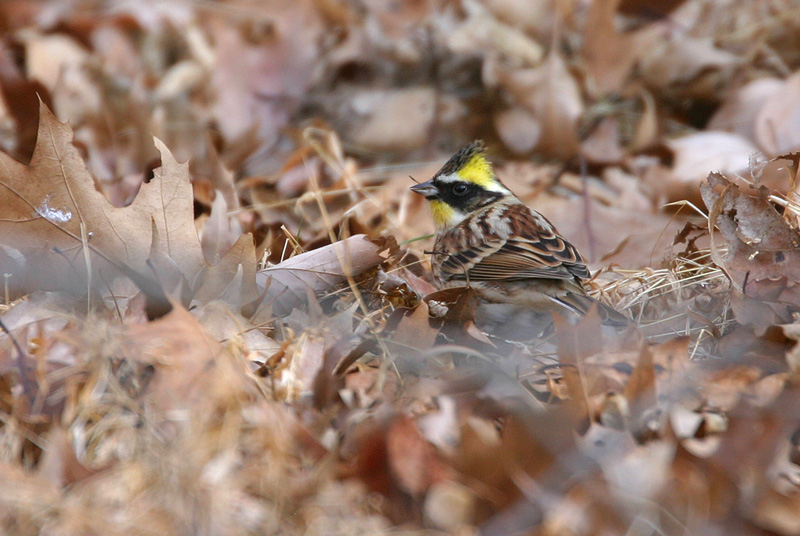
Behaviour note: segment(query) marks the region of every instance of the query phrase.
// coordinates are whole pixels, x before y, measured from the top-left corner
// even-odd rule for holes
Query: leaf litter
[[[787,0],[722,4],[708,0],[638,3],[417,2],[395,6],[378,2],[261,3],[236,0],[203,4],[3,3],[0,9],[0,268],[3,278],[0,335],[0,521],[3,533],[424,534],[799,534],[798,493],[798,246],[797,6]],[[470,290],[439,290],[432,284],[425,252],[433,244],[426,204],[407,187],[430,177],[453,150],[476,137],[488,140],[498,174],[522,200],[546,214],[588,258],[594,275],[588,291],[632,319],[624,330],[605,326],[595,311],[574,322],[529,311],[506,311],[489,323]]]

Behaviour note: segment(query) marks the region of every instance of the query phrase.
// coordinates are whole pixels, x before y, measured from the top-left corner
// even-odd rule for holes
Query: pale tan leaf
[[[769,156],[776,156],[780,154],[796,151],[800,148],[800,70],[783,82],[782,87],[770,95],[756,117],[755,124],[755,132],[756,140]]]
[[[656,142],[658,135],[658,124],[657,109],[654,97],[650,92],[645,89],[640,89],[639,94],[643,104],[643,111],[636,127],[635,135],[629,146],[629,150],[633,152],[642,150],[650,146]]]
[[[206,219],[201,232],[201,245],[206,262],[215,266],[241,235],[241,231],[238,227],[234,230],[228,211],[227,201],[222,192],[218,191],[212,204],[210,216]]]
[[[364,120],[356,123],[350,137],[358,146],[372,150],[406,150],[420,147],[425,143],[434,117],[436,101],[436,93],[433,88],[422,86],[392,90],[370,90],[362,91],[353,96],[352,103],[354,113],[363,116]]]
[[[752,156],[758,154],[758,150],[750,141],[735,134],[724,132],[704,131],[668,141],[666,145],[674,152],[674,161],[672,173],[678,181],[697,184],[704,180],[710,172],[737,173],[747,170]]]
[[[347,276],[354,276],[383,262],[386,258],[378,246],[363,235],[355,235],[339,242],[293,257],[281,263],[262,270],[256,274],[256,281],[261,289],[266,289],[265,304],[271,305],[274,313],[281,315],[289,313],[292,309],[306,303],[308,288],[317,293],[328,290],[345,281]]]
[[[783,81],[776,78],[767,77],[754,80],[732,92],[723,102],[712,117],[707,126],[708,130],[732,132],[759,144],[756,134],[756,124],[759,113],[764,106],[783,85]]]
[[[494,116],[494,125],[498,133],[506,146],[515,153],[520,154],[525,154],[531,151],[538,143],[541,133],[541,127],[539,121],[526,109],[519,107],[515,107],[510,109],[502,111]]]
[[[792,228],[760,192],[746,192],[721,174],[713,173],[708,176],[708,182],[701,185],[703,199],[709,211],[709,225],[716,226],[722,235],[725,247],[712,247],[712,259],[723,268],[736,286],[741,289],[747,279],[751,293],[759,281],[779,283],[783,277],[791,283],[800,280],[800,236],[797,230]]]

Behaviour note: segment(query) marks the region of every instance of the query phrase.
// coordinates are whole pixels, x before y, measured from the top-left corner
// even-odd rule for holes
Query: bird
[[[435,227],[434,249],[429,252],[434,281],[441,289],[461,286],[474,288],[483,304],[507,304],[557,313],[571,319],[583,317],[596,303],[604,324],[619,326],[628,324],[627,318],[616,310],[588,296],[583,282],[592,277],[585,259],[578,249],[563,237],[546,217],[526,205],[498,179],[487,157],[484,142],[476,140],[457,151],[429,181],[410,186],[412,191],[426,197]]]

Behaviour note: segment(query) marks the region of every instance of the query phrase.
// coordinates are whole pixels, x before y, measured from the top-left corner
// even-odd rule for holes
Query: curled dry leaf
[[[656,142],[659,134],[658,127],[659,122],[658,120],[656,102],[651,92],[643,88],[638,91],[638,95],[642,102],[643,110],[640,118],[636,127],[635,134],[628,148],[632,151],[639,151],[648,148]]]
[[[790,304],[796,309],[799,305],[797,283],[800,279],[800,234],[786,222],[767,199],[768,191],[763,186],[752,194],[744,192],[736,185],[719,173],[711,173],[707,182],[701,185],[701,193],[709,212],[709,228],[718,228],[725,242],[725,246],[712,241],[711,253],[713,261],[724,270],[734,285],[736,291],[732,295],[734,310],[741,323],[759,325],[765,328],[773,323],[788,319],[789,312],[782,307],[766,306],[764,302]]]
[[[263,303],[272,308],[273,313],[280,315],[288,314],[293,309],[307,302],[309,288],[315,293],[324,292],[342,283],[351,277],[376,266],[387,259],[389,254],[388,249],[382,248],[371,241],[364,235],[357,235],[318,249],[298,255],[280,263],[260,271],[255,275],[258,286],[267,292]]]
[[[800,236],[796,229],[791,228],[766,198],[766,193],[760,189],[752,193],[746,193],[722,174],[711,172],[707,182],[700,186],[703,199],[709,211],[709,225],[716,225],[726,242],[727,250],[724,254],[720,244],[712,249],[712,255],[715,262],[722,267],[737,286],[742,289],[746,275],[750,282],[784,278],[791,282],[800,281]]]

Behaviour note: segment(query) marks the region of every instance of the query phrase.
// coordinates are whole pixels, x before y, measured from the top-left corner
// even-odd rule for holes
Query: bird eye
[[[456,183],[453,188],[453,192],[457,195],[463,195],[468,192],[468,187],[466,184],[462,183]]]

